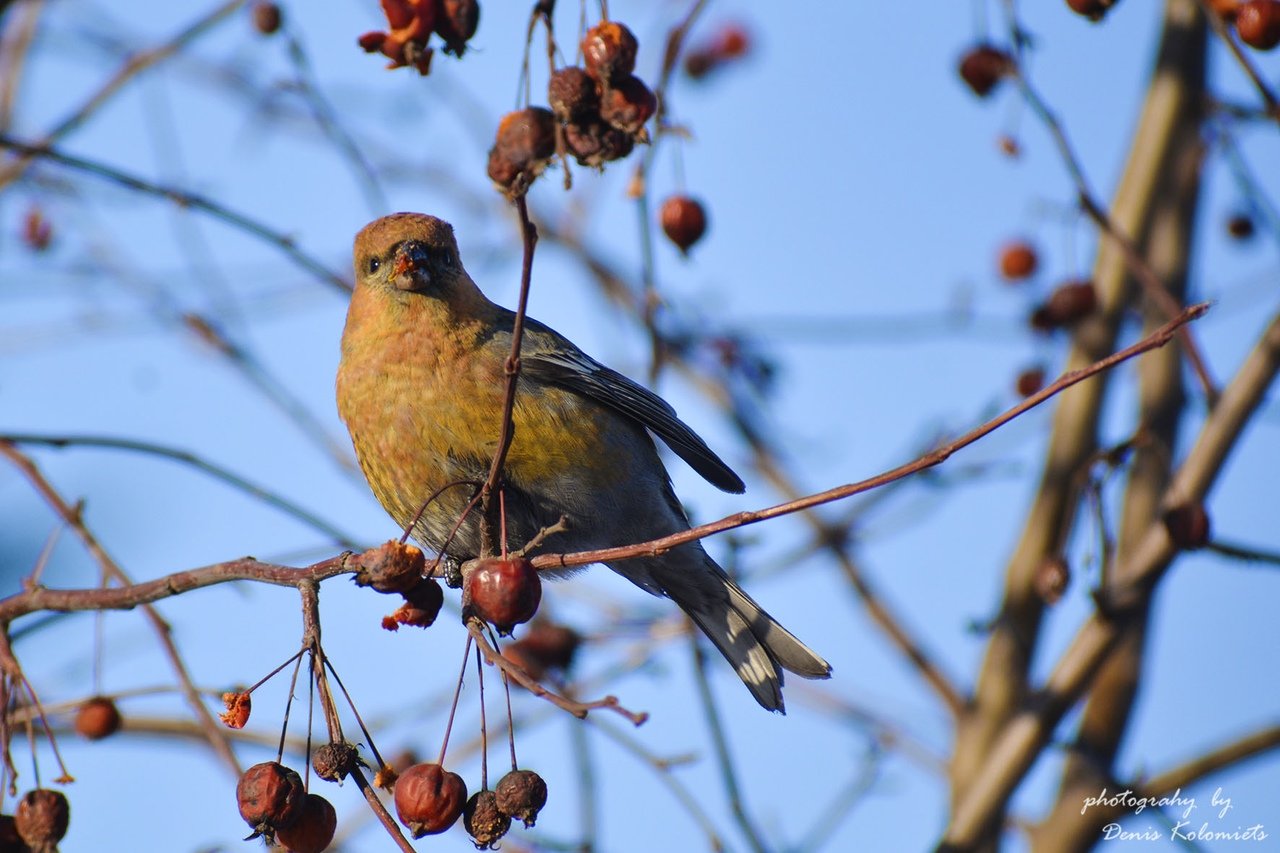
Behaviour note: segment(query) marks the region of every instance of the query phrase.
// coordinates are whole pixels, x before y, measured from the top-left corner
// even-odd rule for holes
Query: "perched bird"
[[[480,511],[474,510],[457,526],[477,486],[485,481],[500,435],[505,386],[504,365],[511,348],[514,313],[487,300],[463,268],[451,226],[437,217],[402,212],[373,221],[358,233],[354,247],[356,287],[345,324],[336,399],[363,471],[375,495],[397,523],[407,527],[427,504],[411,531],[415,540],[460,562],[480,553]],[[504,467],[505,535],[512,551],[564,516],[568,528],[549,537],[544,547],[567,552],[626,545],[686,530],[690,528],[650,434],[656,435],[706,480],[725,491],[741,493],[744,483],[657,395],[592,359],[551,328],[526,317],[513,416],[515,432]],[[699,542],[691,542],[658,556],[611,562],[609,567],[651,594],[672,598],[716,645],[763,708],[783,712],[783,669],[807,678],[829,678],[830,666],[759,607],[706,553]]]

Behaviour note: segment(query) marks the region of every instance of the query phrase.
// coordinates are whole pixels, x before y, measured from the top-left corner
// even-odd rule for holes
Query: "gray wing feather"
[[[616,410],[640,423],[660,438],[681,458],[706,480],[726,492],[741,493],[746,489],[743,481],[724,461],[719,458],[691,428],[680,420],[671,406],[657,395],[621,374],[601,364],[575,348],[563,348],[553,351],[522,352],[521,371],[529,378],[569,390]],[[543,327],[560,341],[561,336]]]

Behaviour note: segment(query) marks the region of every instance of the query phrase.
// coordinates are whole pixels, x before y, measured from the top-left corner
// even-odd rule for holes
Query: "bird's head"
[[[416,297],[433,298],[455,306],[471,303],[480,294],[462,266],[452,228],[449,223],[435,217],[414,213],[397,213],[375,220],[357,234],[354,247],[355,274],[358,287],[390,296],[400,303],[410,302]]]

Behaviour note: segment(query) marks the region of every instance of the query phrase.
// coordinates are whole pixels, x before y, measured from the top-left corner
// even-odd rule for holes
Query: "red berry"
[[[626,26],[613,21],[604,21],[587,31],[581,45],[587,73],[606,86],[631,75],[634,71],[638,44],[634,36]]]
[[[1038,568],[1034,580],[1034,587],[1037,594],[1045,604],[1052,605],[1059,601],[1069,585],[1070,579],[1070,566],[1062,555],[1055,555],[1044,560]]]
[[[535,772],[528,770],[512,770],[501,779],[495,789],[496,805],[499,810],[510,817],[521,820],[527,828],[534,826],[538,814],[545,805],[548,791],[545,781]]]
[[[1173,542],[1179,549],[1192,550],[1202,548],[1209,543],[1211,528],[1210,519],[1203,505],[1197,502],[1185,504],[1172,508],[1164,514],[1163,521]]]
[[[95,697],[88,700],[80,707],[75,720],[75,730],[82,736],[91,740],[99,740],[116,732],[121,726],[121,716],[114,702],[107,697]]]
[[[436,0],[435,29],[445,43],[444,52],[460,58],[465,53],[466,42],[474,36],[478,28],[480,8],[477,0]]]
[[[282,21],[281,8],[275,2],[257,2],[252,8],[253,27],[262,35],[271,35],[279,31]]]
[[[684,254],[704,236],[708,225],[707,216],[704,206],[697,200],[685,195],[674,195],[665,200],[660,211],[660,220],[664,233]]]
[[[1247,213],[1238,213],[1231,216],[1228,220],[1226,226],[1229,235],[1233,238],[1239,240],[1246,240],[1250,238],[1254,235],[1255,229],[1253,218]]]
[[[1280,44],[1280,0],[1249,0],[1239,7],[1235,21],[1236,30],[1242,41],[1257,50],[1270,50]]]
[[[466,578],[463,605],[464,620],[470,613],[494,625],[500,635],[509,635],[514,626],[528,621],[536,613],[541,597],[541,581],[531,562],[521,557],[491,558],[479,560]]]
[[[1038,266],[1038,255],[1034,247],[1028,242],[1024,240],[1016,240],[1005,245],[1000,252],[999,261],[1000,276],[1009,281],[1017,281],[1025,279],[1034,274]]]
[[[609,124],[644,141],[644,125],[656,110],[657,104],[655,95],[638,77],[628,76],[617,80],[601,94],[600,115]]]
[[[1117,0],[1067,0],[1067,5],[1075,12],[1093,21],[1098,21],[1105,15]]]
[[[549,110],[537,106],[506,114],[500,121],[494,147],[490,150],[488,172],[491,179],[502,188],[517,194],[522,193],[545,167],[555,152],[555,117]]]
[[[722,56],[728,58],[740,58],[750,51],[751,41],[749,33],[741,26],[734,24],[726,24],[716,38],[714,44]]]
[[[21,839],[36,853],[49,853],[56,850],[58,843],[66,833],[69,825],[69,804],[62,792],[46,789],[35,789],[26,793],[18,803],[14,819],[14,826]]]
[[[1049,331],[1072,325],[1095,311],[1097,306],[1097,296],[1092,281],[1067,282],[1052,292],[1046,302],[1034,311],[1031,318],[1031,325],[1041,331]]]
[[[1044,386],[1045,372],[1043,368],[1037,367],[1025,370],[1018,375],[1016,382],[1016,390],[1020,397],[1028,397],[1038,392]]]
[[[548,87],[548,101],[553,112],[563,123],[598,115],[599,105],[599,96],[595,82],[584,69],[574,66],[568,66],[556,70],[551,76]]]
[[[384,593],[402,593],[412,588],[422,579],[425,568],[425,557],[420,549],[396,540],[391,540],[376,548],[370,549],[357,556],[354,561],[359,566],[354,579],[357,586],[372,586],[376,591]]]
[[[330,845],[336,832],[337,816],[334,808],[324,797],[312,793],[305,796],[301,810],[297,818],[291,825],[279,828],[276,835],[276,841],[291,853],[322,853]]]
[[[482,850],[493,849],[493,845],[506,834],[510,827],[511,818],[498,809],[494,792],[484,789],[472,796],[466,803],[463,814],[464,826],[467,832],[472,838],[477,849]]]
[[[959,66],[959,74],[966,84],[980,97],[985,97],[992,91],[1001,78],[1011,71],[1013,64],[1012,57],[1004,51],[989,45],[978,45],[962,56]]]
[[[270,839],[276,830],[291,824],[301,815],[306,793],[302,780],[296,772],[276,762],[264,762],[249,768],[241,777],[237,786],[237,797],[240,814],[253,829],[255,835],[261,835]]]
[[[433,763],[424,763],[411,766],[401,774],[395,782],[394,799],[399,819],[411,832],[415,838],[441,833],[453,826],[461,815],[467,799],[466,785],[461,777]]]

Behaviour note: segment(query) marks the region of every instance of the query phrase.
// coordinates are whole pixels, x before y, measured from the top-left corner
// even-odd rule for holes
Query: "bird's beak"
[[[429,268],[429,249],[423,244],[416,241],[407,241],[397,250],[392,271],[392,283],[398,290],[417,292],[424,292],[431,286],[431,279]]]

